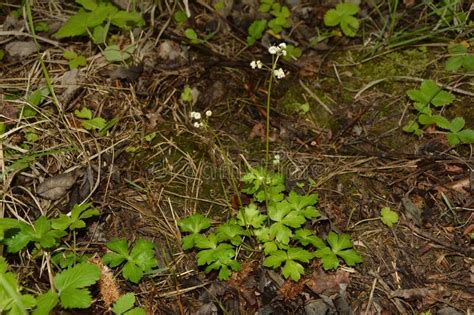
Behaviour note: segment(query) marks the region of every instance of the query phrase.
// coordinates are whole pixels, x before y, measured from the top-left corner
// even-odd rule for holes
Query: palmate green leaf
[[[201,266],[208,264],[228,258],[231,258],[235,256],[235,250],[232,245],[225,243],[221,243],[215,248],[208,249],[199,251],[196,255],[198,265]]]
[[[345,35],[351,37],[355,37],[359,28],[360,24],[358,19],[356,17],[350,16],[345,16],[343,20],[341,21],[340,25],[341,29],[344,34]]]
[[[282,223],[278,222],[273,224],[272,224],[270,228],[270,235],[276,239],[279,242],[286,245],[289,244],[290,238],[293,234],[290,228],[289,228]]]
[[[339,265],[339,261],[335,253],[328,247],[324,247],[315,251],[314,255],[319,258],[320,258],[323,264],[323,269],[325,270],[336,269]]]
[[[52,228],[59,230],[65,230],[68,228],[71,230],[73,230],[86,227],[86,223],[82,220],[90,217],[99,215],[100,213],[98,209],[92,207],[92,203],[85,203],[81,205],[77,204],[76,203],[73,207],[69,215],[62,214],[56,219],[52,219]]]
[[[95,284],[100,277],[100,270],[98,266],[87,263],[81,263],[56,275],[54,282],[55,288],[57,289],[61,304],[65,308],[87,308],[91,305],[92,299],[89,290],[85,287]]]
[[[327,240],[327,241],[330,245],[333,252],[337,254],[339,251],[345,249],[352,248],[352,243],[349,234],[341,234],[339,235],[331,231],[328,235]]]
[[[381,210],[381,221],[386,225],[389,227],[390,227],[394,226],[392,225],[398,222],[399,218],[397,213],[393,211],[388,207],[383,207]]]
[[[300,229],[295,231],[295,235],[294,237],[298,242],[304,246],[306,246],[310,244],[317,248],[322,248],[326,246],[323,240],[315,235],[314,234],[311,230],[307,229]]]
[[[267,255],[269,255],[274,252],[278,250],[278,247],[276,243],[274,242],[268,241],[270,242],[264,242],[262,246],[264,250],[264,254]]]
[[[306,218],[304,216],[301,212],[302,211],[295,211],[293,210],[287,214],[281,221],[281,223],[287,226],[289,226],[293,228],[298,228],[306,222]]]
[[[152,242],[140,239],[136,241],[129,255],[128,252],[128,245],[126,240],[115,240],[107,243],[106,246],[113,251],[104,255],[103,259],[104,263],[112,267],[116,267],[126,261],[122,271],[124,278],[134,283],[138,283],[146,272],[150,272],[154,267],[159,266],[155,256],[154,245]]]
[[[207,218],[200,214],[195,214],[182,219],[177,221],[177,223],[181,232],[196,233],[200,233],[200,232],[209,228],[211,224],[210,219]]]
[[[445,91],[442,91],[440,87],[432,80],[426,80],[422,82],[419,90],[413,89],[407,91],[407,95],[414,101],[421,104],[423,106],[430,104],[430,103],[438,107],[448,105],[454,101],[455,97],[451,94]]]
[[[195,247],[198,242],[202,242],[202,238],[204,238],[206,237],[201,234],[197,233],[191,233],[193,234],[186,235],[186,236],[182,238],[182,244],[183,250],[188,250],[194,247]]]
[[[255,203],[252,203],[247,206],[241,209],[237,215],[238,224],[242,226],[251,226],[256,229],[260,228],[267,218],[267,216],[260,213],[260,212]]]
[[[417,122],[413,120],[411,120],[401,129],[405,132],[410,133],[414,133],[419,130],[419,126]]]
[[[61,39],[67,37],[71,37],[85,35],[87,34],[88,23],[87,22],[88,17],[88,13],[81,9],[73,16],[69,18],[66,22],[53,36],[57,39]]]
[[[261,20],[257,20],[253,21],[251,25],[249,26],[248,31],[249,36],[247,38],[247,43],[250,47],[251,46],[258,40],[263,37],[263,32],[264,32],[267,26],[267,20],[263,19],[259,19]]]
[[[445,70],[450,71],[456,71],[460,69],[463,66],[464,62],[464,57],[462,56],[450,56],[446,62],[445,66]]]
[[[242,236],[246,235],[248,233],[239,225],[230,223],[226,223],[219,226],[217,229],[216,235],[219,242],[230,241],[233,245],[237,246],[241,244],[242,242]]]
[[[318,195],[316,194],[304,195],[300,195],[297,193],[293,191],[291,191],[288,196],[287,200],[293,210],[302,210],[307,207],[309,206],[313,206],[317,203],[318,199]]]
[[[292,210],[291,206],[288,201],[284,200],[280,202],[271,202],[268,208],[268,215],[271,220],[277,222],[281,222],[288,213]]]
[[[347,250],[340,251],[336,254],[339,256],[343,259],[348,266],[354,266],[359,263],[362,263],[363,259],[362,258],[356,251],[352,249],[349,249]]]
[[[313,258],[313,254],[306,250],[301,248],[296,247],[292,247],[287,250],[287,256],[289,260],[297,260],[302,262],[307,263]]]
[[[287,260],[287,254],[286,252],[281,250],[276,250],[278,251],[273,251],[269,256],[264,259],[263,264],[266,267],[270,267],[274,269],[280,267],[283,262]]]
[[[8,218],[0,218],[0,241],[2,241],[4,239],[4,235],[5,231],[13,229],[20,229],[24,226],[26,226],[27,225],[21,222],[16,219]],[[1,269],[0,271],[1,273]]]
[[[290,278],[294,281],[298,281],[304,273],[304,267],[299,263],[292,260],[287,260],[282,268],[282,273],[285,278],[291,277]]]

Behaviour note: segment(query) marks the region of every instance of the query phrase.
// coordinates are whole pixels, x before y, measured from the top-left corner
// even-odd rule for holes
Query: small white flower
[[[206,116],[208,117],[212,116],[212,111],[211,110],[207,110],[205,113]]]
[[[191,119],[193,119],[196,112],[192,111],[191,111],[189,115]]]
[[[279,47],[275,46],[271,46],[268,48],[268,52],[273,55],[278,54],[281,49]]]
[[[256,63],[258,69],[261,69],[263,65],[263,63],[259,60],[257,60]]]
[[[281,158],[279,154],[276,154],[274,157],[273,162],[272,160],[273,165],[279,165],[280,163],[280,158]]]
[[[274,72],[275,77],[278,79],[280,79],[285,78],[285,74],[282,68],[278,68],[280,69],[275,69]]]
[[[278,45],[278,46],[281,50],[285,50],[287,47],[286,43],[283,42]]]
[[[194,112],[194,114],[193,118],[197,120],[200,120],[201,118],[201,113],[197,112]]]
[[[193,125],[194,127],[199,128],[201,127],[201,123],[197,122],[194,122]]]
[[[284,49],[282,49],[281,52],[282,55],[285,56],[287,55],[287,51]]]
[[[256,61],[252,61],[250,64],[251,68],[254,69],[258,66],[257,65]]]

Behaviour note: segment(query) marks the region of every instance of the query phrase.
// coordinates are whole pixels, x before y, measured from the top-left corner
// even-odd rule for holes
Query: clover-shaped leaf
[[[359,12],[359,6],[355,4],[351,3],[338,3],[335,9],[331,9],[327,11],[324,17],[324,22],[326,26],[335,26],[340,25],[342,31],[346,36],[353,37],[355,36],[359,27],[359,20],[353,16]]]

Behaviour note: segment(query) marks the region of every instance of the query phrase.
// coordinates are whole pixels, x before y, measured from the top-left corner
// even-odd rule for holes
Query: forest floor
[[[0,125],[1,217],[15,219],[30,225],[42,215],[50,219],[69,212],[75,204],[90,202],[101,214],[84,219],[87,225],[66,235],[52,248],[33,238],[19,251],[14,251],[8,233],[15,233],[0,221],[1,248],[11,271],[15,272],[24,291],[36,296],[49,290],[55,274],[62,270],[60,260],[50,260],[56,254],[89,255],[105,271],[100,259],[108,250],[105,243],[119,237],[133,243],[140,239],[153,242],[158,265],[137,284],[123,279],[120,268],[114,268],[111,283],[120,293],[134,292],[137,304],[149,314],[404,314],[470,314],[474,298],[473,223],[474,197],[474,159],[469,137],[446,135],[460,131],[442,125],[462,116],[465,130],[474,129],[473,6],[467,1],[363,1],[356,16],[361,24],[354,37],[345,36],[338,28],[325,26],[324,16],[338,1],[288,0],[291,25],[278,34],[267,31],[253,46],[247,46],[247,28],[254,19],[272,17],[258,11],[258,1],[189,1],[190,18],[186,18],[186,5],[180,1],[136,1],[136,9],[125,1],[112,1],[118,6],[143,13],[144,25],[129,29],[110,26],[106,45],[94,44],[90,36],[55,38],[54,34],[80,6],[74,2],[34,0],[30,11],[37,35],[31,32],[27,7],[7,2],[0,6],[0,47],[4,55],[0,65]],[[226,281],[220,281],[215,270],[207,274],[196,262],[196,250],[183,250],[177,221],[198,212],[211,219],[213,227],[225,222],[240,210],[242,195],[240,179],[250,168],[265,164],[268,72],[250,67],[251,60],[260,60],[271,68],[272,58],[267,47],[284,42],[302,50],[301,57],[279,60],[287,77],[273,80],[270,102],[269,156],[279,160],[271,167],[285,176],[286,190],[306,194],[317,193],[320,216],[305,225],[323,240],[331,231],[348,234],[364,262],[351,266],[342,263],[336,270],[325,270],[318,259],[305,264],[304,274],[297,282],[263,266],[262,252],[242,250],[237,257],[243,267]],[[401,130],[410,121],[420,118],[407,91],[420,88],[429,79],[454,98],[436,107],[433,95],[431,112],[444,121],[419,124],[420,136]],[[111,310],[103,289],[93,285],[91,309],[66,313],[103,314]],[[113,43],[123,50],[133,47],[129,55],[111,61],[103,51]],[[380,221],[381,209],[388,207],[399,216],[391,228]],[[86,58],[76,70],[64,56],[66,50]],[[203,124],[198,128],[189,113],[200,112]],[[453,52],[454,44],[466,47],[466,52]],[[456,70],[446,64],[462,63]],[[453,144],[449,137],[456,137],[461,143]],[[460,56],[467,62],[448,60]]]

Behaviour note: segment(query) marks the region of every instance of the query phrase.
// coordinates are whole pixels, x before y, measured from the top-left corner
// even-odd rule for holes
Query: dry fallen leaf
[[[307,286],[314,292],[318,294],[331,295],[340,291],[339,284],[349,284],[349,273],[339,268],[335,273],[327,273],[322,270],[316,271],[312,273],[311,279],[307,282]]]
[[[5,46],[5,50],[8,54],[9,56],[17,58],[24,58],[36,52],[36,46],[34,42],[32,41],[15,41],[9,43]]]
[[[60,198],[66,194],[68,189],[69,189],[73,186],[80,174],[80,172],[76,171],[72,172],[60,174],[54,176],[46,179],[42,183],[38,185],[37,190],[37,194],[43,198],[49,200],[56,200]]]

